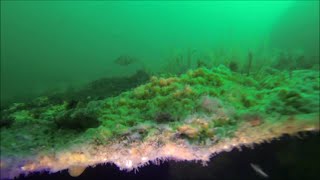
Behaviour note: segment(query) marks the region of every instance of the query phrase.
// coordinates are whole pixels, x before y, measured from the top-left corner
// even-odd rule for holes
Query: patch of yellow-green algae
[[[302,131],[319,131],[319,71],[307,70],[299,70],[291,72],[265,71],[249,76],[233,72],[223,66],[211,69],[203,68],[192,70],[179,76],[173,76],[151,77],[149,82],[117,96],[87,103],[79,103],[73,108],[66,102],[59,104],[52,104],[44,97],[37,99],[39,106],[31,107],[21,104],[15,104],[5,111],[5,118],[12,120],[12,124],[1,128],[1,173],[4,178],[12,178],[22,173],[27,173],[38,170],[48,170],[52,172],[68,168],[71,175],[81,174],[85,166],[108,162],[114,163],[123,169],[132,169],[158,159],[169,158],[184,160],[198,160],[207,161],[212,154],[231,149],[235,147],[257,143],[287,134],[292,134]]]

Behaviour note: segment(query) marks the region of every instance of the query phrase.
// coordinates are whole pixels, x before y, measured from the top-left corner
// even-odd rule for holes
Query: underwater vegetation
[[[255,177],[274,178],[274,165],[267,155],[262,157],[269,167],[255,160],[232,159],[232,151],[255,148],[255,152],[249,151],[253,158],[259,148],[266,150],[265,146],[255,146],[261,143],[267,143],[287,137],[314,134],[319,134],[320,120],[319,1],[124,1],[4,1],[1,5],[0,97],[0,179],[12,179],[39,172],[68,172],[71,177],[81,176],[83,172],[105,164],[133,173],[122,173],[130,176],[142,167],[151,164],[158,165],[165,161],[178,164],[172,170],[178,172],[178,166],[200,161],[201,165],[213,164],[210,179],[218,176],[213,169],[222,169],[225,173],[234,175],[234,170],[246,175],[242,168],[220,166],[214,163],[214,156],[221,153],[230,155],[229,164],[246,164]],[[272,148],[264,154],[271,152],[284,157],[281,169],[292,174],[285,177],[294,177],[297,172],[287,171],[293,164],[306,175],[308,159],[297,163],[292,159],[297,143],[280,152]],[[207,173],[188,171],[182,175],[202,179]],[[320,149],[312,147],[296,153],[302,155]],[[225,164],[226,157],[219,160]],[[311,169],[318,167],[310,163]],[[82,177],[86,179],[87,172]]]
[[[288,63],[287,70],[280,71],[279,65],[255,71],[252,66],[254,55],[249,52],[247,70],[240,70],[236,62],[209,68],[205,66],[190,68],[183,67],[176,73],[150,75],[143,71],[138,71],[135,75],[124,78],[107,78],[94,81],[87,86],[77,91],[39,97],[30,102],[22,103],[15,103],[1,110],[1,178],[13,178],[21,174],[44,170],[54,172],[64,169],[69,169],[70,176],[79,176],[87,167],[102,163],[114,163],[121,169],[131,170],[146,165],[151,162],[169,159],[180,160],[199,160],[205,162],[214,154],[237,147],[270,140],[283,134],[292,134],[302,131],[319,131],[319,71],[310,69],[293,69]]]
[[[126,77],[107,77],[98,79],[91,82],[87,84],[79,89],[74,89],[68,90],[64,92],[54,93],[47,95],[50,103],[55,102],[60,103],[64,101],[75,102],[75,103],[80,101],[85,102],[96,100],[103,99],[107,97],[116,96],[122,92],[128,90],[148,81],[150,77],[148,73],[143,70],[137,70],[133,75]]]

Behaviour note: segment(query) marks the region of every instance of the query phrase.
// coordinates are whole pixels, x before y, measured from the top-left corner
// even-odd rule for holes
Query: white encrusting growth
[[[257,126],[253,128],[244,124],[244,127],[239,127],[240,130],[235,132],[233,137],[224,139],[208,146],[208,145],[191,144],[185,140],[173,141],[165,134],[158,134],[157,138],[162,139],[163,144],[160,147],[154,137],[147,138],[142,142],[137,142],[128,145],[120,141],[108,145],[84,144],[75,145],[73,148],[52,154],[40,155],[32,160],[25,162],[25,164],[16,164],[18,168],[12,168],[14,165],[7,163],[11,161],[0,160],[1,168],[6,169],[8,173],[4,177],[8,179],[12,179],[22,173],[28,173],[43,170],[48,170],[51,172],[56,172],[65,169],[69,169],[70,176],[78,176],[84,171],[87,166],[92,166],[103,163],[112,163],[116,165],[122,170],[137,170],[137,168],[142,167],[151,163],[158,164],[163,161],[168,160],[185,161],[200,161],[204,164],[208,161],[210,157],[224,151],[229,151],[235,148],[246,146],[251,147],[256,144],[268,142],[273,139],[277,138],[283,134],[289,134],[293,135],[301,131],[309,130],[319,131],[318,116],[311,116],[317,120],[307,123],[303,123],[291,121],[275,126],[272,124],[266,124],[263,126]],[[8,170],[14,169],[12,172]]]
[[[125,164],[126,168],[131,169],[133,164],[134,163],[130,160],[127,160]]]

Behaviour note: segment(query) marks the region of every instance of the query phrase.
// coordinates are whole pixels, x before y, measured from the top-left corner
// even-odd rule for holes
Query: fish
[[[138,60],[136,58],[129,56],[125,55],[121,55],[123,56],[120,56],[112,62],[121,66],[127,66],[131,64],[136,63]]]
[[[251,163],[250,164],[251,166],[255,172],[259,175],[264,178],[268,178],[270,176],[264,172],[258,165]]]

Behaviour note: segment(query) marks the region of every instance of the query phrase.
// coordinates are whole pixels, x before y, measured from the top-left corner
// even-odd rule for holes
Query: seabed
[[[70,175],[75,177],[80,175],[89,166],[93,167],[98,164],[113,163],[123,170],[129,171],[136,170],[151,163],[158,164],[162,161],[172,160],[177,161],[201,161],[204,166],[210,158],[221,152],[230,151],[235,148],[251,147],[264,142],[269,142],[284,135],[295,135],[300,132],[319,132],[319,72],[311,70],[298,70],[289,75],[286,71],[273,74],[264,74],[251,77],[232,72],[227,68],[221,66],[213,69],[201,68],[189,71],[179,76],[169,77],[151,77],[147,83],[113,97],[106,98],[102,100],[95,100],[79,105],[70,107],[70,103],[66,102],[53,104],[46,98],[41,98],[45,103],[41,105],[32,107],[22,104],[15,104],[8,108],[6,116],[13,121],[1,128],[1,179],[12,179],[22,174],[26,175],[33,172],[46,171],[52,173],[67,169]],[[76,116],[80,111],[82,116],[84,120]]]

